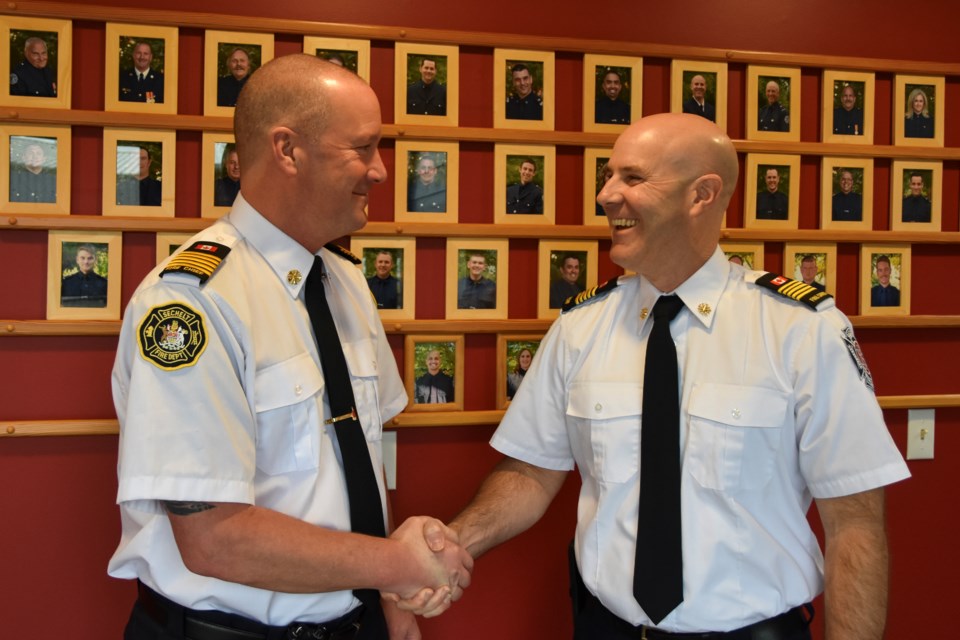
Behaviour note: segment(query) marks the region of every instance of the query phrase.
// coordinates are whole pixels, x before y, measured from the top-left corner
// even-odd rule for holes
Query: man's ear
[[[297,173],[297,162],[295,153],[296,145],[296,133],[287,127],[276,127],[270,131],[271,157],[281,171],[288,174],[293,175]]]
[[[696,179],[693,185],[693,191],[694,195],[693,202],[693,207],[708,208],[712,205],[719,199],[723,184],[722,178],[716,174],[706,174]]]

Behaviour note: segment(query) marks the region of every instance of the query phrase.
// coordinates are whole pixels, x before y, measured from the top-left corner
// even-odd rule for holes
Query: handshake
[[[405,572],[406,580],[394,588],[381,589],[381,596],[385,599],[396,603],[398,608],[426,617],[439,616],[463,595],[463,590],[470,585],[474,559],[460,544],[458,532],[434,518],[423,516],[410,517],[388,537],[392,540],[402,544],[411,563],[411,571]]]

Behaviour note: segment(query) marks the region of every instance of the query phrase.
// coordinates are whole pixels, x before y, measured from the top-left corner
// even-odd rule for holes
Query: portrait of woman
[[[220,164],[219,176],[215,182],[214,201],[215,206],[231,206],[240,190],[240,168],[237,150],[234,144],[225,144]]]
[[[915,87],[910,92],[907,99],[907,111],[904,126],[904,137],[911,138],[934,138],[934,121],[930,113],[930,102],[927,94],[922,87]]]
[[[508,399],[512,400],[529,368],[533,358],[533,352],[528,348],[522,348],[517,357],[516,367],[508,374],[506,395]]]

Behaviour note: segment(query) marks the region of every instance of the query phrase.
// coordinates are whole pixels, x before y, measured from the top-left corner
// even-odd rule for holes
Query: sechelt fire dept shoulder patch
[[[166,305],[154,307],[144,317],[139,326],[138,339],[141,356],[161,369],[174,370],[190,366],[196,363],[206,347],[207,338],[202,315],[184,303],[172,303]]]

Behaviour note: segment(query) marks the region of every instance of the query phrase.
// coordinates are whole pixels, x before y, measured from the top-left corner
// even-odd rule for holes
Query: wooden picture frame
[[[175,213],[175,180],[176,132],[152,129],[128,129],[105,127],[103,131],[103,184],[102,211],[105,216],[172,217]],[[137,179],[142,153],[135,150],[138,146],[142,149],[160,149],[159,173],[155,170],[158,164],[155,151],[150,154],[150,179],[160,183],[160,197],[158,205],[135,204],[139,199],[140,190]]]
[[[941,232],[943,163],[939,161],[911,160],[896,159],[892,161],[890,174],[891,196],[891,220],[890,229],[894,231],[910,231]],[[917,175],[920,179],[920,200],[914,203],[913,184],[915,180],[912,175]],[[927,208],[929,220],[924,220],[924,212]]]
[[[106,22],[105,28],[105,40],[104,111],[114,111],[176,115],[178,106],[178,65],[179,35],[177,27]],[[141,44],[148,44],[152,55],[144,88],[137,88],[137,80],[133,74],[134,66],[133,60],[134,52],[141,48]]]
[[[721,248],[728,260],[736,264],[735,257],[740,259],[739,264],[751,270],[764,271],[764,242],[722,240],[719,244]]]
[[[71,139],[71,127],[67,125],[28,125],[4,122],[0,127],[0,158],[7,160],[7,170],[0,170],[0,210],[7,213],[70,214]]]
[[[547,239],[540,239],[538,247],[538,283],[537,292],[538,312],[537,317],[543,319],[553,319],[558,317],[563,303],[568,296],[578,294],[597,286],[598,244],[594,241],[582,241]],[[560,290],[563,286],[564,261],[569,257],[575,257],[578,261],[576,284],[577,292]]]
[[[552,131],[554,127],[555,99],[555,55],[553,51],[539,51],[515,49],[494,48],[494,77],[493,120],[495,128]],[[540,118],[528,119],[515,117],[519,115],[530,116],[529,109],[522,107],[507,107],[507,101],[511,98],[511,104],[515,104],[514,86],[512,69],[516,64],[526,65],[533,84],[529,95],[538,95],[542,103],[542,113]],[[522,81],[522,72],[521,77],[518,84],[525,85]],[[515,108],[522,113],[514,113]]]
[[[389,237],[355,236],[351,238],[351,251],[363,261],[358,265],[367,280],[374,298],[378,305],[378,311],[382,321],[405,320],[413,320],[416,316],[416,237]],[[385,251],[391,255],[392,264],[390,275],[398,281],[397,297],[397,307],[392,306],[369,281],[377,276],[377,262],[378,254]]]
[[[333,58],[333,63],[339,60],[342,66],[354,72],[369,84],[370,78],[370,40],[365,40],[342,38],[335,38],[304,35],[303,53],[317,56],[329,61]]]
[[[229,174],[233,171],[231,155],[236,153],[235,141],[233,133],[219,132],[204,132],[202,136],[201,193],[200,214],[202,218],[220,218],[232,208],[232,201],[226,204],[234,187],[232,178]]]
[[[643,57],[591,54],[584,54],[583,69],[583,132],[618,133],[624,130],[631,122],[635,122],[642,117]],[[616,81],[610,77],[609,90],[616,93],[612,97],[607,93],[608,75],[616,75]]]
[[[509,261],[509,239],[477,238],[452,238],[447,240],[446,249],[446,319],[508,319]],[[481,279],[492,280],[495,286],[491,292],[489,285],[467,289],[468,280],[473,280],[468,265],[472,253],[477,253],[485,259],[479,274]],[[465,293],[462,297],[458,294],[462,279]],[[493,301],[493,307],[488,306]]]
[[[860,246],[860,314],[866,316],[910,316],[910,304],[911,246],[907,244],[873,244],[865,243]],[[882,301],[875,298],[873,288],[882,285],[881,275],[877,270],[878,259],[885,256],[890,262],[889,286],[895,287],[899,294],[899,304],[890,304],[888,300],[880,304],[874,304]]]
[[[458,411],[463,410],[465,342],[463,334],[407,334],[404,343],[404,382],[410,402],[405,409],[409,412],[428,411]],[[427,361],[432,351],[438,351],[440,356],[440,366],[439,373],[443,374],[438,381],[439,385],[417,384],[419,379],[429,372]],[[452,374],[453,400],[444,402],[440,401],[449,395],[451,370]],[[449,362],[452,356],[454,361],[452,367]]]
[[[159,264],[178,251],[191,238],[196,234],[189,233],[157,232],[155,240],[156,244],[155,263]]]
[[[395,146],[394,217],[396,222],[414,222],[457,223],[459,214],[459,142],[396,140]],[[429,180],[429,184],[424,184],[423,180]]]
[[[874,137],[875,77],[874,72],[861,72],[831,69],[824,69],[822,74],[821,139],[827,143],[873,145]],[[845,97],[848,93],[853,99],[853,106],[849,107]]]
[[[0,105],[16,107],[62,109],[70,109],[72,105],[72,22],[67,20],[6,15],[0,15],[0,39],[6,48],[6,55],[0,56],[0,77],[8,79],[0,84]],[[48,69],[54,86],[46,85],[47,94],[55,91],[55,95],[21,95],[11,91],[13,79],[22,60],[28,64],[25,43],[32,37],[42,38],[47,52],[43,69]],[[42,89],[32,86],[34,82],[25,82],[25,86],[31,86],[35,92]],[[17,74],[17,82],[22,82]]]
[[[760,229],[797,229],[800,187],[800,156],[784,154],[747,154],[746,160],[744,200],[745,206],[744,227]],[[770,214],[769,208],[758,213],[758,201],[763,193],[769,190],[765,182],[765,177],[761,179],[759,174],[762,170],[765,175],[771,169],[776,169],[779,183],[776,191],[786,195],[787,213],[786,218],[764,218]],[[779,197],[775,202],[779,208],[783,199]]]
[[[676,59],[671,61],[671,80],[670,111],[674,113],[692,113],[713,121],[725,132],[727,128],[727,106],[728,68],[726,63]],[[693,79],[697,76],[701,76],[704,82],[704,106],[700,107],[693,96]]]
[[[944,147],[944,127],[946,107],[945,77],[939,76],[896,74],[894,80],[892,117],[893,127],[893,144],[900,146],[931,147]],[[921,111],[928,116],[916,121],[917,125],[907,123],[907,117],[912,115],[911,104],[914,91],[921,91],[927,106]]]
[[[530,363],[543,340],[543,333],[497,333],[496,407],[502,409],[508,407],[517,387],[518,389],[523,378],[517,373],[521,363],[519,359],[525,350],[531,352]],[[529,371],[530,362],[524,371]]]
[[[551,145],[520,145],[495,143],[494,148],[494,222],[498,224],[554,224],[556,208],[555,190],[556,178],[556,148]],[[522,172],[529,170],[530,162],[534,162],[534,173],[531,182],[541,189],[540,198],[543,206],[537,206],[536,190],[520,190]],[[535,213],[536,209],[541,209],[541,213]]]
[[[746,132],[748,140],[783,141],[799,142],[800,138],[801,106],[801,73],[799,68],[747,65],[746,102]],[[768,120],[762,126],[758,120],[765,114],[764,107],[769,104],[766,95],[766,87],[771,81],[777,83],[779,95],[778,102],[787,112],[785,121],[782,116],[775,117],[772,126]],[[787,132],[778,128],[787,125]]]
[[[48,234],[47,291],[46,318],[50,320],[119,320],[121,311],[120,301],[122,269],[122,234],[118,231],[66,231],[50,230]],[[82,278],[81,271],[86,266],[90,275]]]
[[[235,105],[229,105],[233,93],[240,93],[234,84],[228,84],[229,80],[235,78],[229,71],[229,59],[235,49],[241,49],[246,54],[248,71],[243,78],[249,78],[259,68],[274,58],[274,37],[272,33],[241,32],[214,30],[207,29],[204,38],[204,71],[203,75],[204,115],[211,116],[232,117],[235,109]]]
[[[398,42],[395,45],[395,60],[394,121],[398,124],[414,124],[457,127],[459,119],[459,48],[455,46],[422,44],[418,43]],[[433,62],[432,69],[433,80],[431,84],[436,85],[431,93],[436,93],[438,87],[443,87],[446,97],[442,100],[431,98],[425,102],[422,95],[417,93],[417,89],[424,76],[422,65],[428,61]],[[431,114],[420,112],[421,108],[424,111],[438,111]]]
[[[612,149],[597,147],[585,147],[583,165],[584,169],[583,178],[583,225],[608,227],[608,221],[604,211],[597,201],[597,197],[605,181],[604,173],[606,164],[612,153]]]
[[[795,243],[787,242],[784,246],[784,256],[783,275],[825,291],[832,295],[836,296],[836,277],[837,247],[836,243]],[[813,284],[805,280],[810,274],[807,270],[811,266],[813,270]]]
[[[827,230],[857,230],[870,231],[873,227],[873,174],[874,162],[873,158],[853,157],[836,157],[824,156],[821,163],[820,196],[820,228]],[[844,193],[845,173],[849,172],[852,186],[848,196]],[[855,219],[857,215],[857,204],[859,204],[859,219]]]

